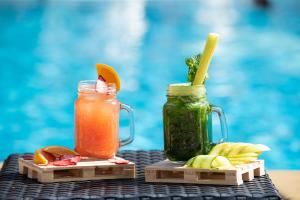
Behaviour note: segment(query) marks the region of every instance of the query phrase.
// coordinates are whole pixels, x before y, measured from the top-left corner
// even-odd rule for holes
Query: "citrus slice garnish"
[[[53,162],[55,159],[56,158],[52,155],[48,153],[43,151],[43,149],[37,149],[35,153],[33,159],[34,163],[37,164],[42,165],[46,165],[50,163],[48,162]]]
[[[35,155],[34,153],[33,159],[34,163],[40,165],[54,165],[59,166],[74,165],[78,162],[80,161],[80,155],[76,152],[65,147],[59,146],[50,146],[36,150]]]
[[[114,83],[116,87],[116,90],[119,91],[120,89],[120,79],[117,73],[114,69],[114,68],[105,64],[96,64],[97,74],[98,72],[98,77],[101,81],[101,79],[108,83]]]
[[[61,146],[50,146],[46,147],[42,149],[43,151],[53,155],[54,156],[58,158],[65,155],[70,155],[72,156],[79,155],[78,153],[65,147]]]

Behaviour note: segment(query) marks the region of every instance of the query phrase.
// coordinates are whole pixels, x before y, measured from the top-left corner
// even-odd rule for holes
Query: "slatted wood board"
[[[236,166],[236,169],[227,170],[209,169],[199,169],[193,168],[183,167],[184,164],[179,162],[172,162],[168,160],[165,160],[146,167],[145,170],[145,182],[158,182],[181,183],[206,184],[223,185],[239,185],[246,181],[250,181],[254,179],[254,176],[261,176],[265,174],[264,165],[264,160],[258,160],[251,163],[242,165]]]
[[[33,163],[33,160],[24,160],[23,158],[19,158],[18,162],[19,166],[19,173],[27,176],[32,179],[36,179],[42,183],[58,182],[77,181],[90,180],[113,179],[124,179],[135,178],[135,164],[131,162],[127,164],[117,164],[110,162],[106,160],[101,160],[93,158],[84,158],[79,162],[75,165],[65,166],[51,166],[53,165],[43,166],[37,165]]]

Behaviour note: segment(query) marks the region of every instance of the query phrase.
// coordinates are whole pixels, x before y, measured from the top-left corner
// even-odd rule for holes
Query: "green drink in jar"
[[[164,147],[166,155],[170,160],[177,161],[185,161],[194,156],[208,153],[213,145],[212,136],[212,112],[216,112],[218,114],[220,121],[222,136],[223,134],[221,141],[226,140],[227,136],[227,130],[225,117],[221,108],[216,106],[210,105],[206,97],[206,91],[204,85],[191,85],[189,82],[184,84],[172,84],[168,86],[167,95],[167,101],[164,105],[163,109],[164,131]]]

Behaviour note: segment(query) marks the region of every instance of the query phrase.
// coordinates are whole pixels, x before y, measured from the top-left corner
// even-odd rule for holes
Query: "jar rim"
[[[206,94],[206,90],[204,85],[193,85],[189,82],[187,83],[180,83],[170,84],[168,85],[167,94],[169,96],[197,96],[195,97],[205,96]]]
[[[78,92],[81,93],[92,93],[90,94],[97,93],[116,93],[116,85],[113,83],[106,83],[106,86],[101,85],[99,84],[97,85],[98,80],[81,80],[83,81],[79,81],[78,86]]]

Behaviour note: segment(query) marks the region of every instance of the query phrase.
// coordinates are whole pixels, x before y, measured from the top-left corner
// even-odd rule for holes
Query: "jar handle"
[[[125,104],[121,103],[120,104],[120,108],[121,110],[125,110],[128,113],[129,117],[129,122],[130,134],[128,138],[121,140],[120,141],[120,147],[123,146],[124,146],[131,143],[134,139],[135,128],[134,119],[134,114],[133,109],[129,106]]]
[[[226,120],[225,115],[221,107],[216,106],[212,105],[211,104],[211,108],[212,112],[218,113],[217,114],[219,118],[221,129],[222,138],[220,139],[219,143],[226,141],[228,137],[228,132]]]

